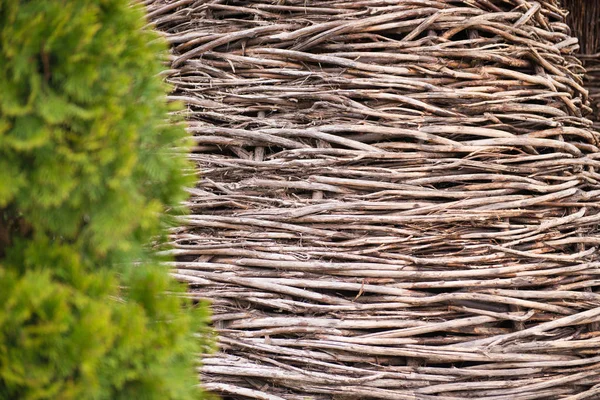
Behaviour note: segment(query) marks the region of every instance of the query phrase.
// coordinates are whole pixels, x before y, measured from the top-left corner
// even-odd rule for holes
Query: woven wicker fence
[[[184,226],[172,234],[178,256],[173,275],[190,284],[190,296],[211,299],[222,351],[203,359],[202,384],[228,398],[277,400],[338,399],[600,399],[600,262],[598,253],[599,135],[584,116],[590,111],[581,78],[582,66],[574,56],[577,47],[556,0],[332,0],[240,1],[146,1],[151,19],[168,37],[173,47],[172,67],[165,75],[177,87],[173,97],[189,106],[189,130],[196,144],[193,156],[201,176],[189,205],[192,211]]]

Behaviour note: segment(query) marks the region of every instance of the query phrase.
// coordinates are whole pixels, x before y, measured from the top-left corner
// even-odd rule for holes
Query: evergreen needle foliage
[[[184,127],[167,119],[170,110],[164,98],[169,89],[160,78],[161,60],[166,54],[166,43],[155,33],[146,29],[142,8],[123,0],[0,0],[0,399],[200,399],[194,362],[198,352],[205,350],[208,340],[206,305],[194,307],[184,298],[181,287],[170,279],[149,245],[163,242],[165,228],[185,196],[184,186],[193,184],[193,178],[182,173],[188,166],[184,155],[172,149],[186,147]],[[193,337],[198,331],[202,340]]]

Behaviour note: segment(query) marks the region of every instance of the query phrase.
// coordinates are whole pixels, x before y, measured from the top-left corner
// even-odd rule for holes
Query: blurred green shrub
[[[159,77],[167,46],[158,34],[146,29],[143,9],[123,0],[0,0],[0,399],[178,399],[201,398],[195,367],[196,354],[209,344],[207,305],[194,306],[184,299],[181,286],[172,281],[152,248],[164,243],[165,229],[185,197],[184,186],[193,184],[193,177],[183,172],[190,167],[184,154],[173,149],[186,149],[184,126],[171,120],[165,94],[170,90]],[[197,331],[203,339],[193,338]]]

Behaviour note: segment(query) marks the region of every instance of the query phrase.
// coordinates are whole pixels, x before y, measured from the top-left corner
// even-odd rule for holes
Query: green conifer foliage
[[[181,287],[170,279],[149,245],[162,242],[167,221],[185,197],[184,186],[193,184],[193,177],[183,173],[189,167],[183,154],[172,149],[186,147],[184,127],[169,120],[165,95],[169,89],[159,77],[167,46],[158,35],[145,27],[143,9],[124,0],[0,0],[0,399],[187,399],[203,397],[197,387],[194,360],[206,345],[208,313],[205,306],[192,307],[184,298]]]

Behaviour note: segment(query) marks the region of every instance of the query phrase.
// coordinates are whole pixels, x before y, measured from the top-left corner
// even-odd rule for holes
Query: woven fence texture
[[[228,398],[281,400],[362,399],[600,399],[600,265],[598,252],[599,136],[585,117],[590,111],[576,54],[577,44],[564,21],[566,14],[555,0],[332,0],[240,1],[146,1],[151,22],[168,37],[174,51],[166,77],[177,88],[171,98],[186,102],[200,180],[190,201],[191,214],[172,237],[177,257],[172,274],[190,285],[189,296],[211,299],[220,339],[220,352],[203,358],[202,384]]]

